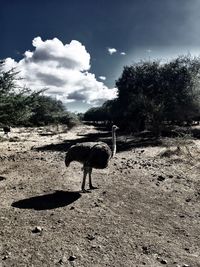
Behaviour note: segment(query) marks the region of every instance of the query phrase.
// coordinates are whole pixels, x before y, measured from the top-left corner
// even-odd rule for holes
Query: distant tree
[[[106,120],[106,113],[102,107],[94,107],[90,109],[85,113],[84,118],[85,121],[102,121]]]
[[[0,61],[0,125],[11,125],[13,126],[18,125],[31,126],[46,125],[52,123],[62,123],[67,124],[70,128],[78,123],[78,119],[76,115],[66,111],[62,102],[54,99],[45,95],[40,95],[46,90],[41,90],[37,92],[34,92],[28,88],[19,86],[19,72],[17,72],[15,68],[8,71],[4,71],[4,61]]]
[[[78,116],[74,113],[67,111],[65,111],[62,115],[62,117],[60,114],[59,119],[59,123],[66,124],[68,127],[70,129],[75,126],[79,125],[80,124],[80,120],[79,116]]]
[[[84,113],[77,113],[77,116],[80,121],[83,121],[84,119]]]
[[[38,95],[35,101],[34,105],[32,109],[32,114],[30,118],[30,122],[34,125],[38,125],[42,126],[43,125],[47,125],[51,123],[58,123],[59,121],[59,116],[62,116],[62,114],[64,111],[65,110],[62,102],[54,99],[50,97],[43,95]]]
[[[18,84],[19,79],[18,76],[19,72],[17,72],[14,68],[8,71],[4,71],[4,61],[0,61],[0,123],[2,124],[17,125],[21,124],[28,119],[31,113],[31,108],[35,98],[40,92],[31,92],[31,90],[25,87],[20,87]]]
[[[154,111],[162,108],[162,104],[159,100],[160,94],[160,86],[159,81],[160,69],[159,62],[143,62],[136,64],[129,67],[125,66],[121,77],[117,80],[116,85],[118,89],[118,97],[116,105],[118,110],[119,115],[118,120],[118,124],[122,124],[122,128],[128,128],[132,130],[144,130],[145,124],[150,118],[151,115],[153,117]],[[158,111],[154,112],[158,115]]]
[[[199,77],[200,73],[200,62],[198,58],[190,59],[192,58],[188,57],[180,57],[163,66],[160,81],[163,86],[163,94],[164,110],[163,110],[165,117],[168,121],[186,121],[191,120],[198,112],[199,114],[200,93],[199,89],[200,81]]]
[[[118,96],[115,100],[107,101],[100,107],[92,108],[85,113],[84,119],[93,121],[106,120],[112,121],[120,126],[120,128],[130,131],[141,131],[145,129],[152,129],[155,135],[159,135],[164,123],[181,124],[185,122],[189,122],[194,118],[200,118],[200,58],[192,58],[189,56],[181,56],[167,63],[163,63],[159,61],[149,61],[136,63],[130,66],[125,66],[121,76],[116,82],[116,86],[118,90]]]
[[[164,121],[177,122],[177,121],[182,122],[191,119],[199,110],[199,85],[200,63],[199,59],[193,59],[189,57],[178,57],[178,58],[168,63],[162,64],[159,62],[143,62],[137,63],[129,67],[128,66],[124,67],[123,73],[116,83],[118,90],[118,97],[115,104],[115,109],[118,115],[117,119],[119,124],[126,128],[129,128],[133,130],[144,130],[147,124],[151,125],[156,135],[160,133],[161,126]]]

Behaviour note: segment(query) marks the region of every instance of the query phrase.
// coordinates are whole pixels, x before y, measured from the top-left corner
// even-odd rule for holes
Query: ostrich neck
[[[114,157],[116,153],[116,134],[114,128],[112,131],[112,157]]]

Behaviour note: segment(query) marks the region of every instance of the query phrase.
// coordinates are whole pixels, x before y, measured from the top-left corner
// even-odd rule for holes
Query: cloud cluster
[[[39,37],[34,38],[32,43],[34,47],[34,51],[26,51],[23,58],[17,63],[14,59],[8,58],[5,61],[5,69],[8,70],[13,67],[15,67],[20,71],[20,75],[24,78],[21,82],[32,89],[36,90],[44,88],[48,88],[46,94],[50,95],[62,100],[64,102],[81,101],[93,105],[97,105],[108,99],[112,99],[116,97],[116,88],[109,89],[103,82],[105,78],[103,75],[100,79],[103,81],[97,81],[95,75],[89,72],[90,66],[90,54],[87,52],[85,47],[79,41],[73,40],[68,44],[63,44],[60,40],[56,38],[44,41]]]
[[[113,55],[113,54],[118,52],[119,51],[115,48],[107,48],[108,53],[111,55]],[[120,55],[125,56],[126,54],[126,53],[122,51],[121,53],[120,51]]]

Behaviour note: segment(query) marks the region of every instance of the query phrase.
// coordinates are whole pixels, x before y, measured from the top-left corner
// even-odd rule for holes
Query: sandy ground
[[[115,158],[111,160],[108,168],[103,170],[93,170],[93,184],[99,188],[88,193],[80,193],[82,177],[81,164],[73,162],[67,170],[64,164],[65,151],[74,143],[91,140],[102,140],[110,144],[110,133],[96,129],[91,126],[80,126],[68,132],[64,129],[48,128],[15,128],[7,139],[0,143],[0,266],[29,266],[40,267],[67,266],[98,267],[111,266],[115,267],[146,266],[158,266],[195,267],[200,266],[200,176],[200,140],[194,140],[185,148],[174,152],[175,148],[171,147],[166,148],[163,143],[152,140],[135,140],[118,135],[118,152]],[[170,148],[172,152],[169,156],[165,151]]]

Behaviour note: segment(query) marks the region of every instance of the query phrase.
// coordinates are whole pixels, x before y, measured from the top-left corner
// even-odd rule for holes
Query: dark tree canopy
[[[176,122],[181,122],[190,120],[195,114],[199,112],[199,85],[200,63],[199,59],[192,59],[189,57],[180,57],[170,62],[163,64],[159,62],[142,62],[129,67],[125,67],[121,76],[116,83],[118,90],[118,98],[117,100],[120,111],[120,115],[118,120],[126,122],[129,124],[130,120],[133,124],[132,127],[141,130],[148,124],[153,125],[155,130],[165,121]]]
[[[151,62],[151,61],[135,63],[131,66],[125,66],[121,76],[116,82],[116,86],[118,90],[118,98],[105,104],[99,108],[90,110],[85,114],[91,118],[98,118],[102,111],[106,112],[108,118],[114,121],[124,129],[137,130],[141,131],[151,126],[157,135],[162,125],[165,122],[172,123],[179,123],[190,120],[198,114],[200,114],[200,110],[199,106],[200,100],[199,98],[200,94],[199,86],[200,76],[200,62],[199,58],[192,58],[189,56],[183,56],[166,63],[155,61]]]

